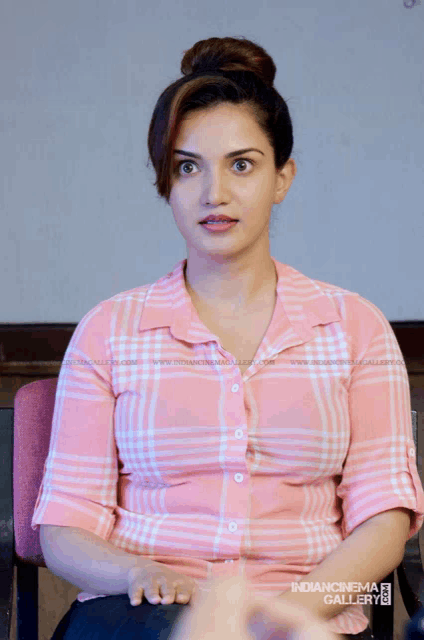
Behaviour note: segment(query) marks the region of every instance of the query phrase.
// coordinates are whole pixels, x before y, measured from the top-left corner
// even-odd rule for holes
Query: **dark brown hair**
[[[293,146],[293,136],[292,123],[286,103],[273,86],[276,71],[276,67],[271,57],[262,47],[250,40],[243,38],[224,37],[200,40],[184,53],[181,65],[181,71],[185,76],[167,87],[160,96],[154,109],[148,132],[148,150],[157,178],[154,184],[160,197],[165,198],[168,205],[172,184],[173,154],[179,125],[188,112],[211,107],[225,102],[248,106],[274,149],[274,161],[276,170],[281,170],[290,157]]]

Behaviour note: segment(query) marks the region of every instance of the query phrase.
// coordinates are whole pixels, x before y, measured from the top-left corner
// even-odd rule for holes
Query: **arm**
[[[46,525],[40,525],[40,541],[46,565],[53,573],[88,593],[113,595],[124,594],[128,593],[128,571],[135,566],[146,566],[150,564],[156,564],[149,558],[133,554],[129,554],[113,545],[87,530],[77,527]]]
[[[342,469],[341,481],[335,488],[343,516],[341,523],[342,542],[308,574],[300,582],[354,582],[363,584],[380,581],[390,574],[401,562],[406,541],[421,528],[424,518],[424,493],[415,463],[416,454],[412,431],[409,381],[402,354],[391,326],[383,314],[375,305],[358,295],[346,295],[343,309],[345,330],[350,342],[350,353],[354,363],[347,388],[350,425],[349,445]],[[324,592],[286,592],[278,597],[303,604],[327,619],[337,616],[349,605],[324,604]]]
[[[299,582],[330,582],[357,582],[363,585],[374,582],[378,583],[392,572],[402,561],[405,546],[410,528],[410,511],[405,508],[396,508],[377,514],[361,524],[318,566]],[[277,597],[284,602],[302,605],[317,616],[328,620],[340,613],[349,605],[345,604],[325,604],[323,592],[293,592],[289,591]],[[358,590],[354,595],[366,592]]]

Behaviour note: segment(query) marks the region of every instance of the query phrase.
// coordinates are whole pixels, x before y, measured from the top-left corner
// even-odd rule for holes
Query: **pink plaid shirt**
[[[68,346],[59,374],[49,451],[32,521],[33,530],[40,524],[83,527],[128,553],[146,556],[205,585],[209,576],[245,576],[256,593],[265,597],[277,596],[311,572],[361,523],[383,511],[399,507],[411,509],[410,538],[421,528],[424,520],[424,492],[417,470],[411,420],[410,389],[403,357],[389,322],[375,305],[354,292],[310,278],[273,258],[278,276],[276,305],[270,324],[253,361],[242,376],[234,359],[200,320],[184,284],[184,259],[158,281],[118,294],[96,305],[79,323]],[[327,623],[335,633],[357,634],[368,624],[361,605],[350,605]],[[79,601],[107,595],[81,592]]]

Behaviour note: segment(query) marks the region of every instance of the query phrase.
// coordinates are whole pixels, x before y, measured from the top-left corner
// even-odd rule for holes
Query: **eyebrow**
[[[256,151],[262,154],[262,155],[266,155],[263,152],[258,149],[254,148],[245,148],[247,149],[242,149],[231,152],[227,154],[226,154],[225,158],[231,158],[239,155],[240,154],[246,153],[252,151]],[[196,154],[192,152],[188,152],[183,150],[175,149],[174,152],[179,154],[184,155],[195,158],[200,159],[202,158],[202,156],[198,154]]]

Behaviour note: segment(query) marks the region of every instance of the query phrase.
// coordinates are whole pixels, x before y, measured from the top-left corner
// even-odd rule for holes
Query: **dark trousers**
[[[139,606],[131,606],[128,594],[122,594],[93,599],[83,602],[75,600],[68,611],[59,623],[51,639],[54,640],[167,640],[179,615],[187,605],[175,603],[166,605],[152,604],[144,599]],[[372,631],[368,628],[356,635],[345,635],[341,637],[351,640],[373,640]]]

